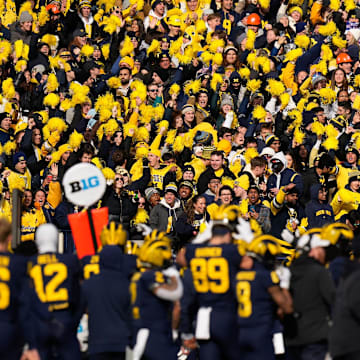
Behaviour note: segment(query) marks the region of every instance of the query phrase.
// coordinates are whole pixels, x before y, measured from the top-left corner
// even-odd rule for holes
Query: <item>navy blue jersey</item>
[[[161,299],[154,294],[153,291],[158,286],[168,282],[169,278],[159,271],[151,270],[143,272],[136,272],[132,277],[130,286],[130,290],[132,310],[133,327],[136,333],[141,328],[146,328],[152,331],[165,333],[171,331],[171,320],[172,302]]]
[[[197,298],[199,306],[211,306],[214,308],[224,308],[235,304],[235,299],[231,285],[232,279],[236,273],[241,261],[241,256],[237,246],[233,244],[211,245],[195,245],[191,244],[186,247],[186,259],[192,274],[195,289],[197,293]]]
[[[33,257],[30,266],[31,266],[29,274],[33,280],[36,293],[41,303],[48,304],[48,311],[66,310],[78,305],[79,297],[79,286],[80,266],[76,255],[68,254],[47,253]]]
[[[235,287],[238,303],[238,322],[240,327],[249,327],[256,326],[260,324],[272,324],[276,308],[270,294],[269,294],[268,289],[273,286],[279,285],[279,279],[276,273],[268,270],[260,263],[254,260],[254,267],[250,270],[242,270],[237,273]]]
[[[129,344],[130,336],[130,322],[131,318],[130,303],[130,295],[127,290],[129,287],[129,281],[127,267],[122,266],[130,256],[124,255],[119,247],[115,246],[110,246],[111,254],[117,261],[108,260],[108,257],[102,256],[100,265],[101,269],[98,275],[93,275],[83,283],[83,294],[89,317],[89,353],[93,354],[105,352],[125,352],[125,348]]]
[[[120,249],[120,247],[110,245],[106,245],[96,254],[91,256],[85,256],[81,261],[82,266],[83,270],[83,277],[85,280],[90,278],[93,275],[99,274],[101,266],[100,263],[106,262],[107,266],[111,266],[111,264],[116,268],[121,267],[120,271],[125,274],[129,277],[136,271],[136,255],[124,255],[122,251],[112,251],[115,250]]]
[[[17,320],[18,309],[22,284],[26,275],[26,263],[25,259],[19,256],[8,253],[0,253],[0,322],[16,322]]]

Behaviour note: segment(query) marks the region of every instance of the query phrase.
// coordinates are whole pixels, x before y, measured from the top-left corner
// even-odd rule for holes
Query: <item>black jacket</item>
[[[325,340],[327,340],[329,331],[330,311],[335,295],[335,287],[329,272],[326,268],[314,259],[304,254],[294,261],[290,268],[291,274],[290,292],[293,298],[294,311],[300,315],[296,320],[297,331],[297,335],[291,339],[287,338],[286,341],[287,345],[306,345]]]
[[[210,180],[210,178],[214,175],[215,171],[210,167],[209,167],[200,175],[197,186],[199,194],[203,194],[208,188],[208,184]],[[224,177],[228,177],[232,179],[236,178],[234,174],[227,168],[223,167],[224,173],[219,177],[223,178]]]

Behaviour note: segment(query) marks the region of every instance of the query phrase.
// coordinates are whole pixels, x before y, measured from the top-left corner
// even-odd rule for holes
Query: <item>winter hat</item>
[[[22,152],[18,152],[13,155],[13,166],[14,166],[21,161],[25,161],[27,160],[26,155]]]
[[[145,190],[145,196],[148,202],[149,200],[150,202],[150,198],[155,194],[159,194],[159,192],[156,188],[152,187],[150,187]]]
[[[225,105],[230,105],[233,109],[234,103],[233,105],[233,100],[231,96],[224,94],[224,95],[221,102],[221,107],[223,107]]]
[[[20,16],[19,21],[21,23],[28,22],[28,21],[32,22],[33,20],[33,18],[31,14],[27,11],[23,11]]]
[[[182,114],[184,114],[190,111],[196,112],[195,111],[195,109],[193,105],[189,104],[185,104],[182,108]]]
[[[164,191],[165,195],[167,192],[171,192],[176,196],[178,196],[177,191],[178,193],[178,189],[175,183],[169,183],[165,188],[165,193]]]
[[[352,29],[350,29],[345,32],[345,34],[350,33],[354,38],[356,42],[358,42],[360,38],[360,29],[356,28]]]

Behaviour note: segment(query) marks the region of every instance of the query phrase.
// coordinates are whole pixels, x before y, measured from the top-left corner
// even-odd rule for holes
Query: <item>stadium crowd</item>
[[[0,359],[51,359],[77,359],[81,356],[75,330],[86,308],[89,316],[89,359],[124,359],[126,346],[133,348],[133,359],[275,359],[324,359],[328,352],[336,360],[360,359],[358,260],[360,256],[360,61],[360,4],[354,0],[186,0],[123,0],[58,0],[40,1],[0,0],[0,193]],[[94,208],[108,207],[109,225],[102,234],[103,249],[91,257],[77,262],[68,215],[87,210],[71,203],[65,196],[62,183],[66,170],[81,162],[99,167],[107,182],[106,192]],[[21,244],[9,254],[14,190],[21,190]],[[64,254],[57,254],[58,231],[64,235]],[[133,241],[145,239],[140,250]]]

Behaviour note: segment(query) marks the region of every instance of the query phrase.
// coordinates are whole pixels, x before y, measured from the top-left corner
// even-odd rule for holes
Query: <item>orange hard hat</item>
[[[260,26],[261,22],[260,16],[256,13],[253,13],[249,15],[247,19],[247,25]]]
[[[353,62],[351,57],[346,53],[340,53],[337,57],[336,59],[336,63],[339,64],[345,63],[349,63]]]

